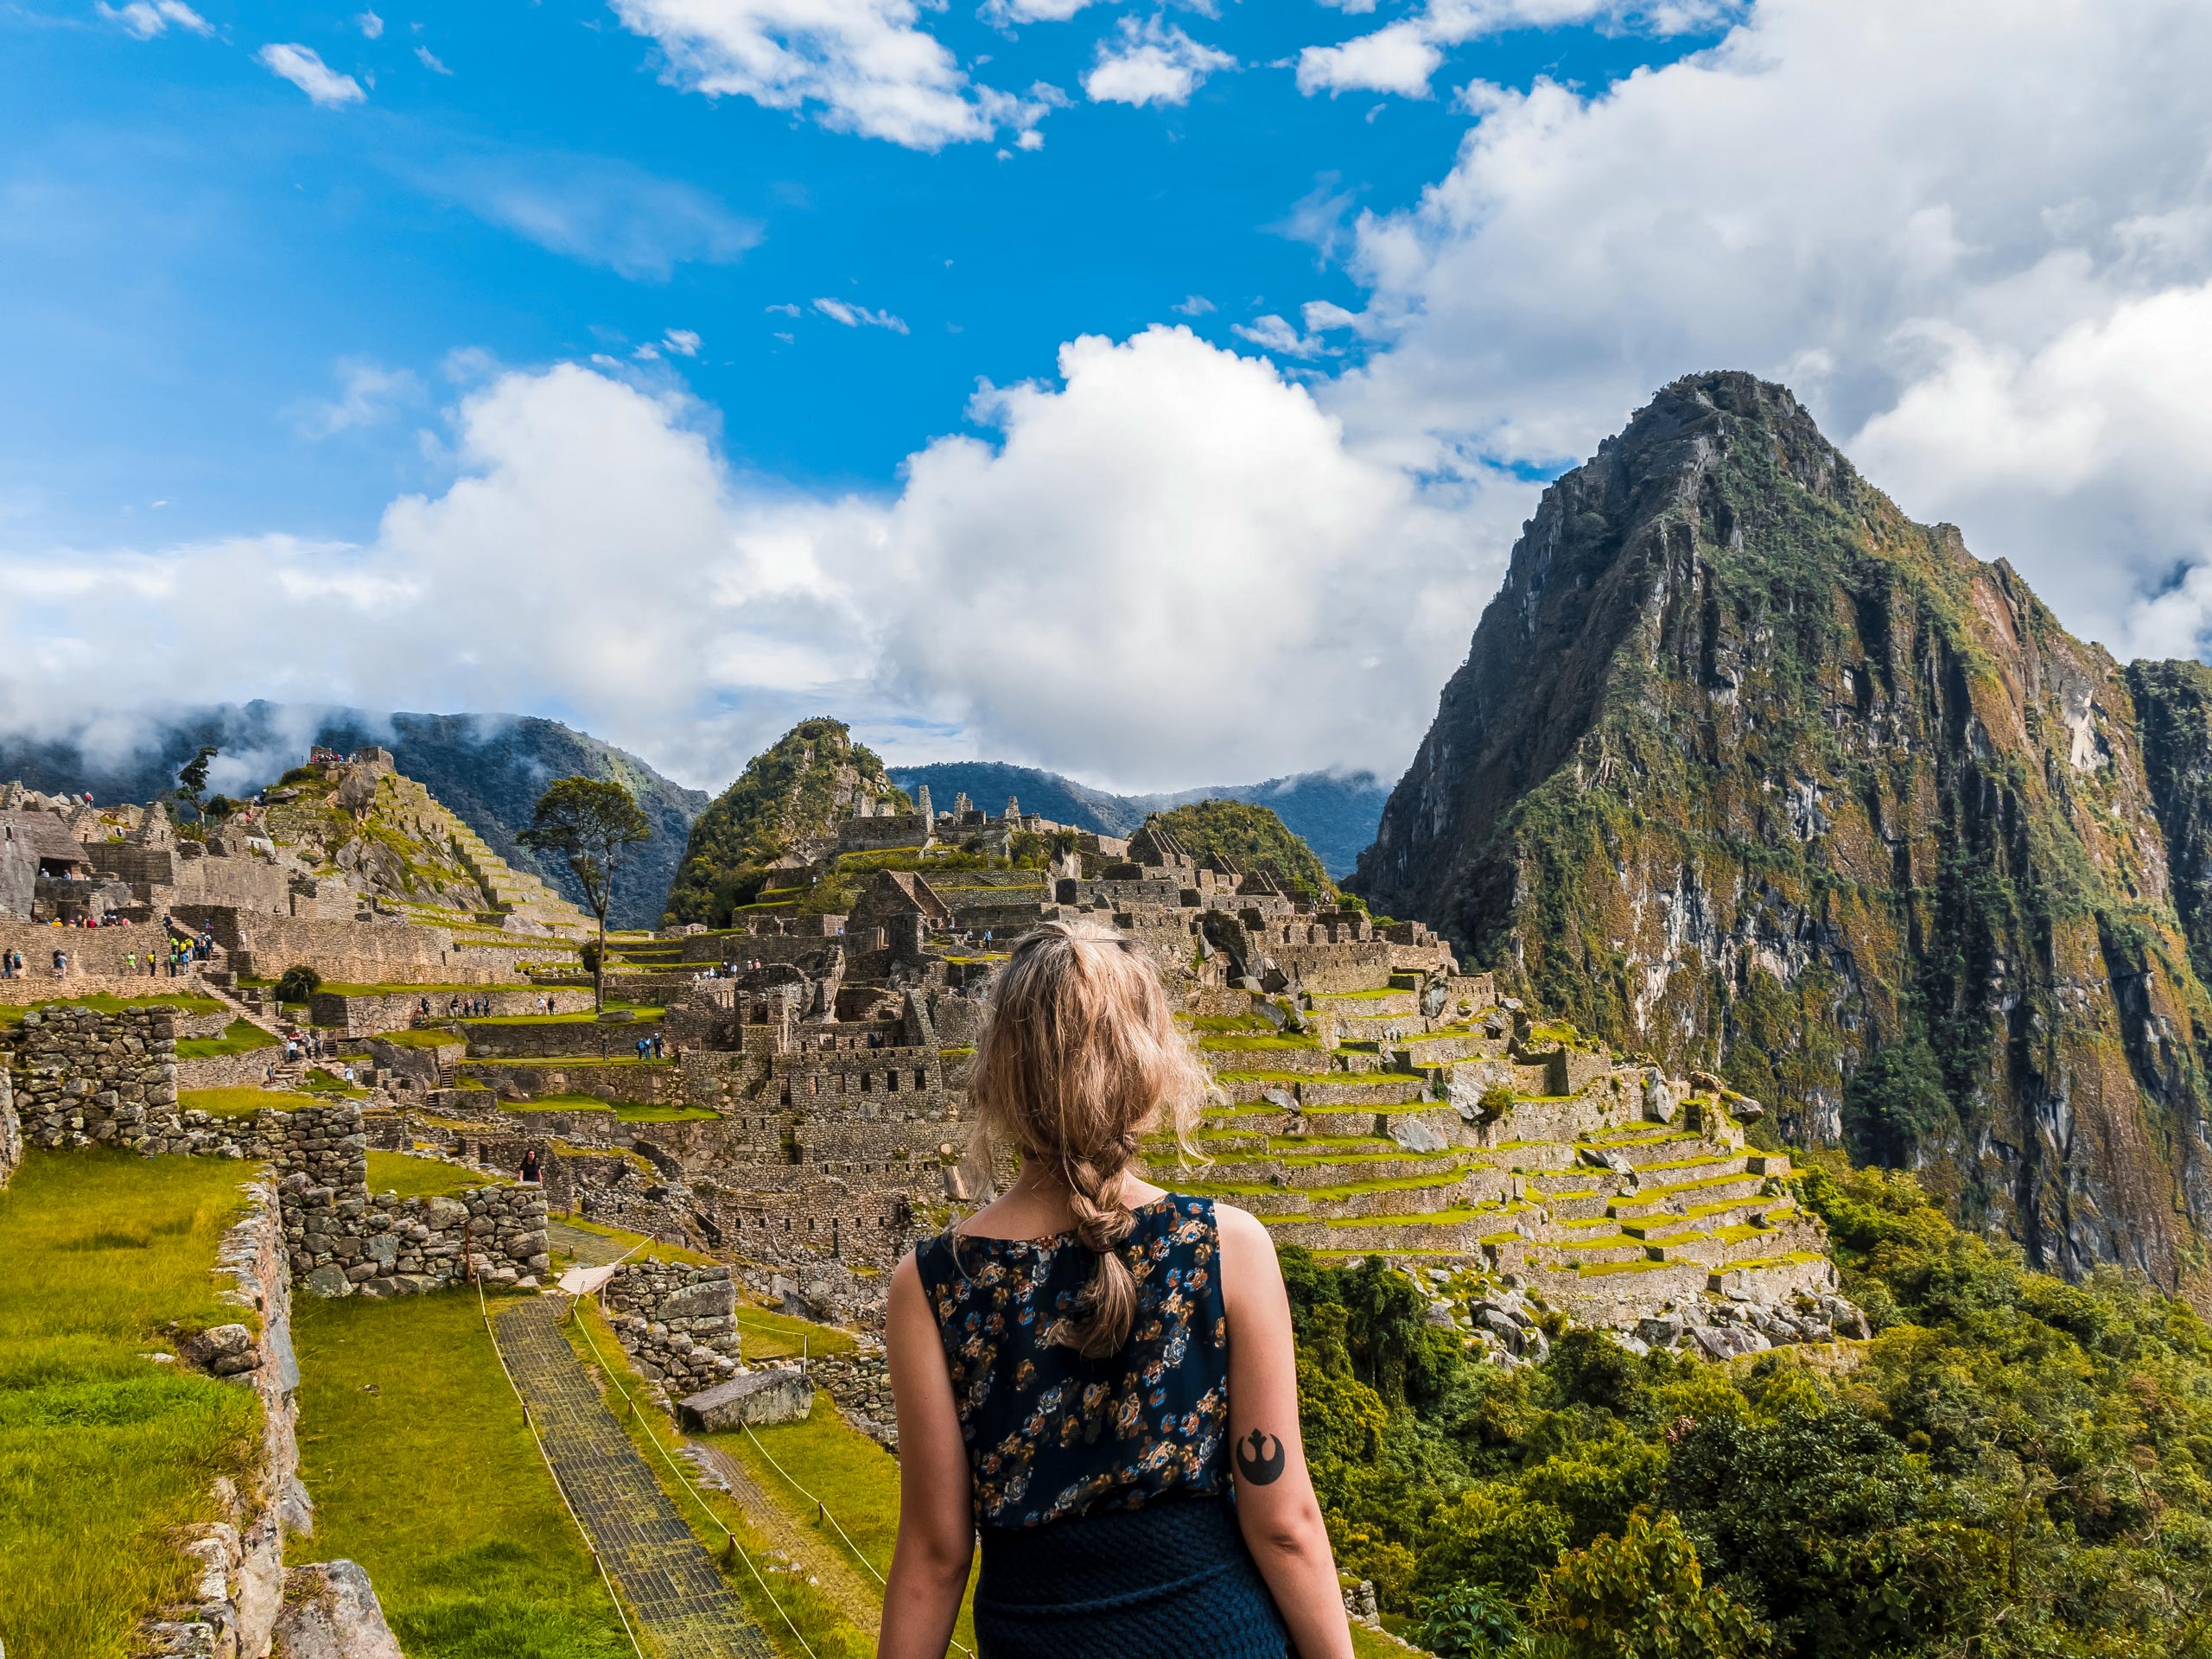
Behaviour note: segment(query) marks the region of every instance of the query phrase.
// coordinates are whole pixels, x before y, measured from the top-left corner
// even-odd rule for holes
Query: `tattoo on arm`
[[[1256,1485],[1270,1484],[1282,1475],[1287,1459],[1286,1449],[1279,1438],[1273,1438],[1273,1450],[1268,1449],[1269,1437],[1257,1428],[1236,1445],[1235,1454],[1239,1478]]]

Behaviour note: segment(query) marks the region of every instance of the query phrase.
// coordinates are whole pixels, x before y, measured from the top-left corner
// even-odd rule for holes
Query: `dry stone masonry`
[[[616,1335],[639,1372],[673,1400],[727,1381],[740,1370],[741,1343],[734,1319],[734,1288],[728,1266],[700,1267],[645,1261],[624,1264],[605,1287],[605,1300]]]
[[[176,1109],[175,1016],[167,1007],[137,1007],[109,1013],[89,1007],[55,1005],[26,1011],[12,1038],[15,1110],[29,1145],[44,1147],[105,1146],[143,1150],[174,1121]]]

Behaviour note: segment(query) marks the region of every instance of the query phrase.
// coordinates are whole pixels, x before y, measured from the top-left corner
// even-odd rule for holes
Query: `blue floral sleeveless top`
[[[1049,1338],[1057,1325],[1077,1318],[1095,1259],[1072,1234],[1037,1240],[998,1239],[946,1233],[923,1243],[915,1257],[944,1346],[971,1471],[973,1513],[979,1527],[1031,1528],[1101,1510],[1136,1509],[1164,1495],[1220,1496],[1229,1489],[1226,1320],[1218,1272],[1218,1236],[1211,1200],[1170,1194],[1133,1210],[1136,1224],[1120,1249],[1137,1283],[1138,1304],[1130,1338],[1120,1353],[1094,1361]]]

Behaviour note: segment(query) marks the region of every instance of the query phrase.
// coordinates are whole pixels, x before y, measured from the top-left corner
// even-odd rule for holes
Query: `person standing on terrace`
[[[986,1147],[1010,1146],[1021,1155],[1020,1175],[1006,1194],[901,1261],[890,1289],[887,1345],[900,1440],[901,1516],[885,1605],[880,1659],[944,1659],[981,1535],[974,1621],[980,1659],[1100,1659],[1139,1653],[1227,1659],[1352,1659],[1349,1630],[1330,1545],[1302,1456],[1289,1306],[1271,1240],[1250,1214],[1143,1183],[1129,1172],[1141,1140],[1163,1120],[1185,1148],[1208,1082],[1177,1032],[1154,968],[1131,941],[1095,927],[1049,922],[1021,938],[999,978],[970,1086]]]

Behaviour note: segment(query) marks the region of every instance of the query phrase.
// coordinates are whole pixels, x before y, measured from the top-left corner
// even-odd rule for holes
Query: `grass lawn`
[[[716,1265],[715,1258],[684,1246],[654,1241],[647,1242],[643,1235],[591,1221],[572,1214],[553,1212],[550,1218],[570,1228],[617,1242],[626,1250],[642,1243],[647,1247],[638,1253],[637,1259],[701,1266]]]
[[[526,1102],[507,1103],[502,1109],[517,1113],[565,1111],[571,1112],[609,1112],[624,1122],[654,1122],[709,1121],[721,1116],[710,1108],[666,1106],[640,1103],[606,1100],[595,1096],[571,1092],[537,1096]]]
[[[735,1313],[747,1362],[807,1354],[817,1357],[852,1351],[855,1344],[851,1334],[841,1329],[747,1304],[741,1293]]]
[[[289,1111],[315,1103],[295,1091],[239,1087],[204,1090],[181,1090],[177,1098],[180,1110],[197,1109],[222,1117],[249,1117],[259,1110],[270,1108]]]
[[[238,1185],[252,1166],[231,1162],[105,1153],[32,1151],[0,1205],[0,1639],[13,1659],[102,1659],[124,1654],[138,1618],[188,1590],[193,1574],[162,1535],[173,1527],[216,1517],[208,1488],[219,1474],[245,1481],[259,1429],[258,1403],[248,1390],[140,1357],[170,1346],[154,1332],[168,1320],[199,1328],[240,1319],[241,1310],[217,1300],[213,1268],[220,1236],[245,1208]]]
[[[302,1474],[317,1506],[315,1534],[289,1550],[294,1560],[353,1558],[370,1572],[389,1621],[410,1659],[626,1659],[631,1654],[612,1602],[540,1457],[470,1294],[451,1292],[389,1301],[298,1300],[295,1329],[303,1379],[300,1392]]]
[[[236,1055],[279,1046],[276,1038],[246,1019],[234,1019],[219,1037],[178,1039],[175,1045],[176,1058],[182,1059]]]
[[[399,1153],[372,1149],[367,1152],[366,1185],[371,1192],[397,1192],[400,1198],[452,1196],[488,1185],[505,1184],[503,1178],[487,1177],[480,1173],[435,1160]]]
[[[365,1088],[348,1084],[336,1074],[321,1066],[310,1067],[302,1081],[302,1088],[316,1093],[357,1099],[365,1098],[370,1091]]]

